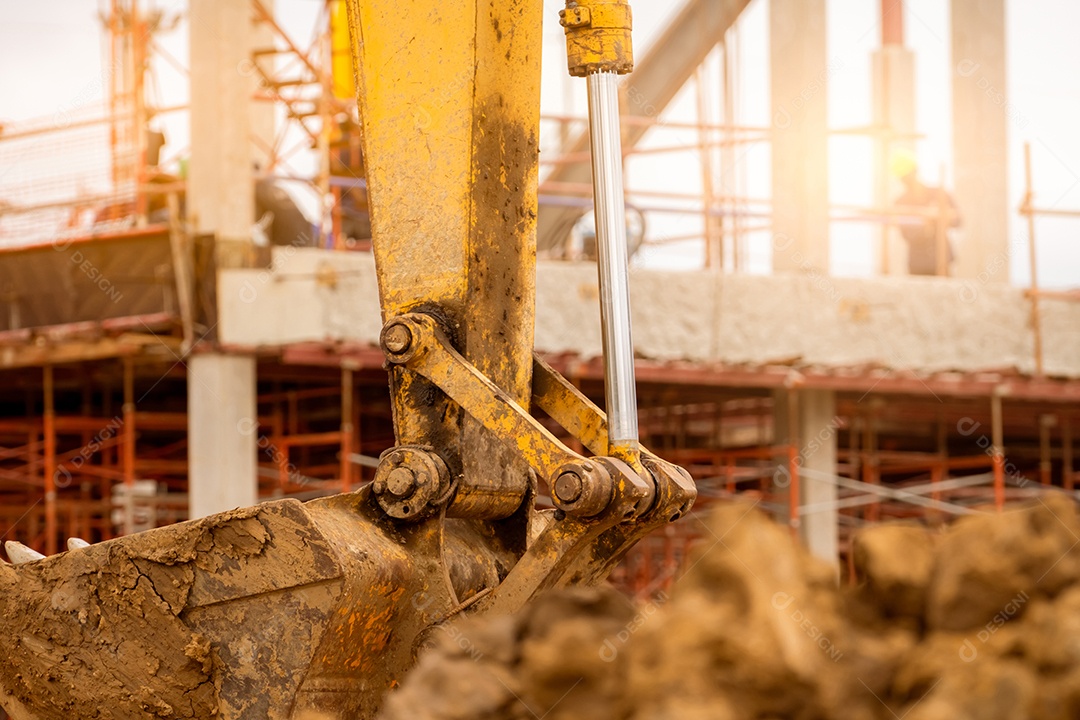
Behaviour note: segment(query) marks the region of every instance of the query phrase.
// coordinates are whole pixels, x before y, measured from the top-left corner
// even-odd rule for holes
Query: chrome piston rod
[[[591,72],[587,77],[596,230],[607,414],[610,453],[617,456],[619,448],[636,451],[639,439],[635,375],[628,282],[628,264],[618,92],[618,75],[613,72]]]

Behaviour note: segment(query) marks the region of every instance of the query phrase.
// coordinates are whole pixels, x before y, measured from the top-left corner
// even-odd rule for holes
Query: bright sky
[[[1011,208],[1019,204],[1023,190],[1022,146],[1026,140],[1033,144],[1037,205],[1080,209],[1080,92],[1069,79],[1080,77],[1080,45],[1073,36],[1080,25],[1080,4],[1072,0],[1014,0],[1008,4],[1008,101],[1015,112],[1009,126]],[[104,0],[51,0],[45,4],[0,0],[0,123],[38,117],[51,117],[102,101],[106,89],[101,67],[106,50],[98,14]],[[951,184],[950,36],[948,3],[941,0],[906,0],[907,45],[916,52],[918,130],[926,136],[917,147],[924,180],[935,182],[939,165],[944,161]],[[829,120],[833,129],[865,124],[870,120],[870,57],[879,37],[877,0],[828,0]],[[737,123],[749,125],[769,124],[767,0],[756,0],[737,25]],[[1048,287],[1080,287],[1080,220],[1040,219],[1038,224],[1040,281]],[[562,32],[555,18],[564,0],[544,0],[546,10],[543,100],[545,112],[585,113],[584,83],[566,77]],[[865,140],[835,136],[830,145],[831,198],[834,203],[870,205],[870,144]],[[699,193],[702,173],[695,153],[648,155],[631,159],[627,168],[631,188]],[[844,275],[873,274],[872,228],[834,224],[832,234],[833,273]],[[747,146],[727,169],[716,169],[717,182],[735,182],[734,190],[754,198],[769,196],[769,153],[767,145]],[[656,267],[698,267],[703,256],[700,241],[673,242],[646,250],[637,262]],[[320,3],[316,0],[277,0],[277,14],[293,37],[306,46]],[[634,4],[636,45],[641,52],[677,5],[666,0],[638,0]],[[676,238],[701,232],[699,214],[649,216],[649,238]],[[186,92],[181,74],[159,61],[157,99],[162,104],[184,103]],[[676,121],[696,119],[696,94],[691,82],[664,117]],[[768,270],[768,235],[761,232],[750,240],[750,270],[761,273]],[[653,131],[645,145],[654,147],[694,142],[695,134],[670,130]],[[186,28],[182,25],[161,43],[182,65],[187,66]],[[1011,278],[1018,286],[1028,283],[1027,249],[1011,254]],[[714,103],[718,108],[721,73],[716,52],[705,70]],[[186,121],[179,116],[168,119],[165,129],[170,141],[179,145],[186,136]],[[1026,223],[1013,212],[1011,240],[1026,243]],[[183,0],[154,0],[154,6],[180,12],[186,5]]]

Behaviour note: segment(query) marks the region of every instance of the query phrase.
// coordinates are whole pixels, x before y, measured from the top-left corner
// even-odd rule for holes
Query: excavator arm
[[[598,457],[590,460],[570,451],[528,413],[535,392],[533,353],[542,3],[531,0],[455,0],[433,7],[428,0],[363,0],[348,3],[373,213],[374,245],[385,326],[380,340],[389,364],[398,441],[411,450],[406,460],[392,452],[379,468],[372,490],[385,511],[403,519],[438,513],[480,521],[499,521],[519,513],[527,521],[501,525],[504,546],[520,548],[534,526],[544,526],[510,573],[515,581],[493,589],[477,608],[511,609],[536,589],[595,578],[621,556],[630,541],[653,527],[652,511],[670,520],[686,511],[695,491],[686,475],[654,458],[643,464],[637,439],[617,98],[613,81],[633,68],[630,7],[624,0],[570,1],[559,18],[566,31],[569,71],[588,80],[592,121],[608,407],[616,413],[611,433],[602,414],[578,394],[562,393],[563,408],[551,396],[568,385],[541,362],[540,397],[569,428],[604,426],[605,442],[591,448]],[[536,478],[549,488],[558,521],[530,518]],[[616,526],[625,538],[609,556],[600,557],[587,546]],[[429,465],[447,466],[441,480],[427,482]]]
[[[533,353],[541,21],[541,0],[348,0],[383,319],[381,342],[389,374],[396,445],[383,454],[373,482],[356,492],[312,501],[280,500],[159,529],[0,567],[0,626],[9,646],[0,660],[0,701],[16,720],[81,717],[304,718],[372,718],[433,630],[460,615],[514,611],[545,588],[600,582],[638,538],[687,512],[697,493],[688,473],[646,452],[638,443],[630,340],[615,78],[632,67],[629,8],[623,0],[578,0],[561,13],[573,74],[587,77],[593,126],[608,417]],[[589,457],[572,451],[531,416],[535,405],[588,447]],[[555,508],[537,510],[537,495],[545,488]]]

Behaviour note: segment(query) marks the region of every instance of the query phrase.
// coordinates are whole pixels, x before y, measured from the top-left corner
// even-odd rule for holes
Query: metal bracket
[[[559,11],[560,23],[564,28],[575,28],[586,27],[591,24],[591,16],[590,9],[587,7],[574,6]]]
[[[632,496],[635,505],[651,496],[649,484],[636,472],[614,475],[604,464],[585,458],[569,449],[513,399],[463,358],[452,346],[434,319],[428,315],[413,313],[393,318],[383,328],[381,344],[388,360],[428,379],[471,416],[500,437],[514,442],[521,457],[553,488],[553,499],[558,507],[566,513],[586,517],[603,512],[617,497]],[[557,486],[564,489],[562,496],[554,490]]]
[[[532,402],[581,442],[596,455],[615,455],[608,441],[607,421],[605,413],[565,378],[548,365],[542,358],[534,354]],[[642,475],[652,478],[659,493],[663,484],[657,480],[661,475],[670,478],[672,482],[682,486],[682,491],[691,503],[696,497],[696,487],[686,471],[639,446],[632,455],[617,457]]]
[[[568,0],[565,9],[558,12],[566,37],[568,68],[571,75],[582,76],[601,71],[625,74],[633,70],[632,31],[632,12],[627,0]]]
[[[671,464],[649,458],[643,458],[658,486],[656,499],[646,512],[639,515],[636,507],[612,505],[605,514],[592,518],[567,518],[549,523],[499,585],[472,608],[469,614],[503,614],[515,611],[543,590],[575,584],[595,584],[602,581],[638,540],[658,528],[678,518],[688,511],[696,497],[696,487],[686,471]],[[623,466],[625,472],[631,472],[627,466],[614,458],[601,458],[604,463]],[[620,517],[619,512],[625,512],[627,517]]]
[[[432,514],[445,506],[453,488],[445,462],[429,447],[398,446],[382,454],[372,486],[372,491],[384,511],[392,517],[399,519],[412,519]]]

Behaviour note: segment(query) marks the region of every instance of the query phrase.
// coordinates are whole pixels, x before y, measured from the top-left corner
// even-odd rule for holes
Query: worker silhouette
[[[890,164],[891,174],[902,182],[904,190],[895,202],[896,209],[902,213],[909,213],[909,217],[902,217],[898,223],[900,232],[908,247],[908,267],[910,275],[949,275],[949,268],[955,258],[951,241],[948,236],[948,229],[960,227],[960,218],[954,199],[942,188],[933,188],[926,185],[919,179],[917,163],[910,152],[899,152],[892,157]],[[945,243],[946,267],[938,269],[938,242]]]

